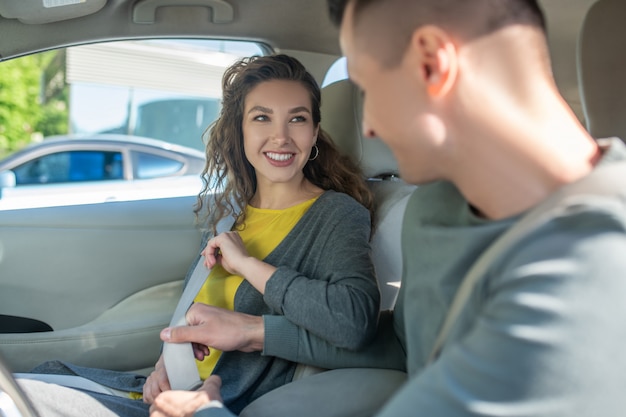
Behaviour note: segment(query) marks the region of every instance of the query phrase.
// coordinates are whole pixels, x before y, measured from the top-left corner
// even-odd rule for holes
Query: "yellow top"
[[[249,206],[246,207],[245,227],[239,233],[249,254],[258,259],[265,259],[279,244],[287,235],[311,206],[317,198],[312,199],[286,209],[279,210],[265,209],[260,209]],[[225,269],[218,265],[213,268],[194,301],[227,309],[234,310],[234,300],[236,291],[244,278],[229,274]],[[219,350],[210,348],[210,355],[202,361],[197,361],[200,377],[204,380],[211,374],[221,354]]]

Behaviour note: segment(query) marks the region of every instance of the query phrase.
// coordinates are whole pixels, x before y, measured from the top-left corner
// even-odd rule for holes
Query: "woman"
[[[220,116],[210,130],[207,148],[207,164],[203,173],[204,187],[195,210],[200,219],[207,219],[212,234],[218,219],[232,215],[236,218],[232,230],[211,238],[202,252],[207,266],[213,268],[195,302],[266,318],[265,327],[272,325],[272,316],[283,315],[291,322],[339,346],[356,349],[362,346],[374,333],[377,320],[379,297],[369,253],[370,216],[366,207],[371,209],[372,199],[356,166],[340,154],[328,136],[320,127],[320,90],[315,80],[296,59],[283,55],[244,59],[226,70],[223,81],[223,102]],[[224,402],[236,413],[258,396],[291,380],[297,364],[258,353],[220,352],[209,345],[200,356],[208,354],[198,365],[203,380],[213,373],[222,377]],[[161,361],[144,386],[144,400],[151,403],[161,391],[169,388],[163,366]],[[209,205],[210,185],[222,190]]]
[[[217,374],[222,380],[222,394],[225,405],[237,413],[259,396],[292,380],[297,364],[280,358],[261,355],[262,343],[247,345],[224,343],[229,334],[243,335],[235,323],[260,326],[263,336],[302,329],[339,347],[354,349],[362,347],[375,334],[378,315],[379,294],[369,253],[372,199],[358,168],[347,158],[341,155],[328,136],[320,127],[320,90],[315,80],[296,59],[283,55],[242,59],[230,67],[223,77],[223,102],[219,118],[210,128],[206,150],[207,163],[203,173],[204,186],[195,209],[198,220],[207,230],[201,254],[211,271],[188,314],[205,314],[223,319],[211,319],[206,345],[196,348],[197,365],[202,380]],[[143,403],[123,397],[91,393],[113,415],[146,416],[150,406],[161,392],[171,390],[162,356],[143,385]],[[38,391],[31,397],[40,410],[46,407],[45,398],[71,396],[60,387],[49,396],[42,395],[42,387],[27,387],[27,391]],[[217,221],[230,216],[235,219],[231,231],[215,236]],[[93,374],[69,364],[61,364],[65,371],[96,379]],[[75,399],[64,415],[72,415],[91,404],[77,404]],[[131,380],[134,390],[141,392],[141,381]],[[192,402],[183,401],[191,415],[195,409]],[[211,194],[212,187],[221,191],[216,195]]]

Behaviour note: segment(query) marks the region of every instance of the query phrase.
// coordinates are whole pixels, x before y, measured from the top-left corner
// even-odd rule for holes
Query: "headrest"
[[[584,113],[587,120],[587,128],[595,138],[614,136],[618,136],[626,140],[626,61],[626,26],[623,21],[626,16],[626,0],[600,0],[591,7],[586,16],[582,27],[578,47],[578,63],[580,91]]]
[[[362,134],[362,95],[356,86],[348,80],[342,80],[326,86],[322,90],[321,126],[332,138],[341,151],[351,156],[360,166],[367,178],[373,178],[393,175],[398,176],[398,165],[389,148],[379,138],[364,138]]]

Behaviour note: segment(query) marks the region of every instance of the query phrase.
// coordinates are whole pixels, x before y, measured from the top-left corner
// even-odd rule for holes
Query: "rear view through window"
[[[67,195],[84,193],[84,184],[116,181],[131,195],[129,187],[154,188],[153,198],[166,198],[170,196],[169,190],[177,190],[176,194],[196,195],[200,189],[200,183],[181,179],[179,187],[173,185],[179,176],[199,177],[204,165],[204,132],[217,117],[221,106],[221,80],[226,67],[242,57],[265,54],[268,50],[264,45],[250,42],[191,39],[153,39],[117,41],[75,46],[17,58],[3,62],[0,77],[0,108],[5,109],[0,115],[0,210],[22,206],[6,203],[9,198],[28,194],[30,202],[46,187]],[[73,202],[119,201],[122,197],[112,191],[116,185],[107,184],[106,196],[97,199],[71,198]],[[158,179],[168,180],[167,186],[160,185]],[[55,205],[62,204],[63,197],[55,200]],[[81,186],[72,191],[72,183]],[[42,200],[37,206],[49,204]]]

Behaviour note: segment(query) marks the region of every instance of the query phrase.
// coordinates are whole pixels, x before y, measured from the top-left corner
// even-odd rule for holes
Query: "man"
[[[624,298],[626,294],[626,209],[623,198],[587,198],[556,214],[495,260],[477,285],[436,361],[428,363],[427,358],[461,280],[480,255],[524,214],[557,191],[594,173],[595,167],[626,160],[626,148],[616,139],[597,142],[590,137],[558,92],[551,74],[544,19],[536,0],[329,0],[332,18],[340,27],[340,43],[347,60],[350,77],[364,92],[364,130],[368,136],[379,136],[392,148],[405,181],[421,185],[407,206],[403,235],[404,277],[394,319],[397,336],[405,351],[409,380],[378,414],[382,416],[619,416],[626,410],[626,361],[621,354],[626,338]],[[170,341],[190,340],[177,332],[170,332]]]

